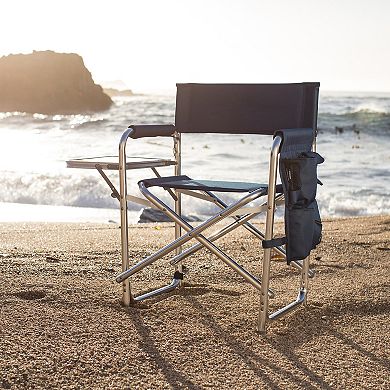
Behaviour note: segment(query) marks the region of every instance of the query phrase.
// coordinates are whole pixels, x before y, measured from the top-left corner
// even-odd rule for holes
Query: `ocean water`
[[[174,123],[175,96],[135,95],[131,97],[118,97],[109,111],[87,115],[49,115],[18,113],[0,113],[0,173],[1,177],[0,196],[0,221],[109,222],[119,222],[118,202],[110,196],[110,190],[96,170],[67,169],[65,161],[74,158],[108,155],[117,155],[120,135],[131,124]],[[319,168],[319,176],[324,185],[317,190],[322,217],[333,217],[390,214],[390,94],[368,93],[330,93],[322,92],[320,97],[318,151],[327,160]],[[212,178],[266,182],[270,142],[269,137],[250,135],[198,135],[184,134],[183,139],[183,173],[193,177],[208,179]],[[171,156],[172,144],[170,139],[160,138],[151,138],[144,140],[130,140],[127,147],[128,155],[166,158]],[[214,206],[204,202],[184,199],[184,213],[206,216],[214,212]],[[131,170],[129,174],[129,193],[138,194],[137,181],[142,178],[155,176],[150,170]],[[129,204],[130,222],[137,222],[141,209],[139,205]],[[161,168],[161,174],[172,175],[172,167]],[[118,178],[116,172],[107,172],[116,186]]]

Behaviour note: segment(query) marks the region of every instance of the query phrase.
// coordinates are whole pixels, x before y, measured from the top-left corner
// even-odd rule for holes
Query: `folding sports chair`
[[[123,284],[123,303],[127,305],[170,291],[180,285],[183,278],[182,260],[201,248],[207,248],[260,292],[259,331],[265,332],[267,322],[278,318],[307,300],[308,279],[315,274],[309,269],[309,253],[321,240],[321,224],[315,199],[317,182],[316,170],[317,164],[322,162],[322,158],[312,150],[315,144],[319,83],[297,83],[293,84],[177,84],[175,125],[135,125],[128,128],[122,136],[120,144],[120,188],[122,255],[122,273],[117,276],[117,281]],[[174,145],[175,169],[174,176],[163,177],[156,171],[156,178],[141,180],[139,186],[141,192],[152,206],[164,212],[175,224],[175,240],[153,254],[129,267],[128,243],[127,202],[132,199],[127,196],[126,173],[126,145],[129,138],[155,137],[156,136],[172,137]],[[267,184],[202,180],[195,180],[181,174],[181,133],[210,133],[274,135],[272,144]],[[241,225],[260,240],[264,249],[263,268],[261,281],[220,249],[214,242]],[[269,287],[271,250],[287,258],[287,263],[301,270],[301,280],[297,299],[273,314],[269,314],[268,299],[274,295]],[[172,251],[176,251],[170,263],[176,267],[171,284],[148,293],[135,297],[131,294],[129,277]],[[217,214],[194,227],[182,217],[181,209],[182,195],[191,196],[214,203],[220,210]],[[286,238],[274,239],[273,234],[275,205],[282,204],[285,199],[285,224]],[[153,187],[165,188],[170,193],[174,201],[174,207],[170,207],[152,192]],[[233,221],[207,238],[203,231],[230,216]],[[241,198],[228,205],[214,193],[233,192],[244,194]],[[266,212],[266,228],[264,234],[249,221],[262,212]],[[183,252],[181,246],[192,239],[198,242]],[[279,156],[282,185],[276,184]],[[249,203],[263,198],[263,203],[253,208]]]

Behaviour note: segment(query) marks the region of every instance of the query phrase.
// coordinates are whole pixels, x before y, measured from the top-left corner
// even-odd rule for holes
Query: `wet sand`
[[[214,256],[203,250],[185,262],[189,272],[185,280],[185,287],[170,293],[164,298],[157,297],[127,309],[120,305],[120,286],[115,281],[115,275],[120,272],[119,231],[118,225],[66,224],[0,224],[0,388],[25,389],[261,389],[389,389],[390,365],[390,281],[390,216],[325,220],[323,242],[312,254],[312,265],[316,272],[315,278],[311,279],[308,305],[270,324],[265,337],[255,332],[259,303],[259,293]],[[170,224],[149,224],[130,227],[130,259],[138,260],[149,254],[172,238],[173,230]],[[239,229],[227,239],[220,239],[217,244],[250,271],[259,275],[262,255],[258,242],[243,229]],[[277,295],[270,303],[274,309],[295,299],[298,287],[298,273],[279,261],[273,261],[271,285]],[[169,283],[173,272],[167,258],[158,262],[131,279],[135,294]]]

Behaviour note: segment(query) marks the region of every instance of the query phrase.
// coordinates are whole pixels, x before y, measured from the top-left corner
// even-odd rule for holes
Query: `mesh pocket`
[[[318,157],[317,153],[302,153],[297,159],[281,159],[280,164],[280,173],[282,178],[282,182],[286,184],[285,192],[287,205],[290,206],[297,205],[302,206],[306,206],[310,204],[315,200],[317,184],[317,171]]]

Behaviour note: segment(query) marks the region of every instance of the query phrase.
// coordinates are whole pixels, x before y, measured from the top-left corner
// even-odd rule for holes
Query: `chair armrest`
[[[130,138],[134,139],[146,137],[167,136],[172,136],[175,131],[175,125],[132,125],[127,128],[132,130],[129,135]]]

